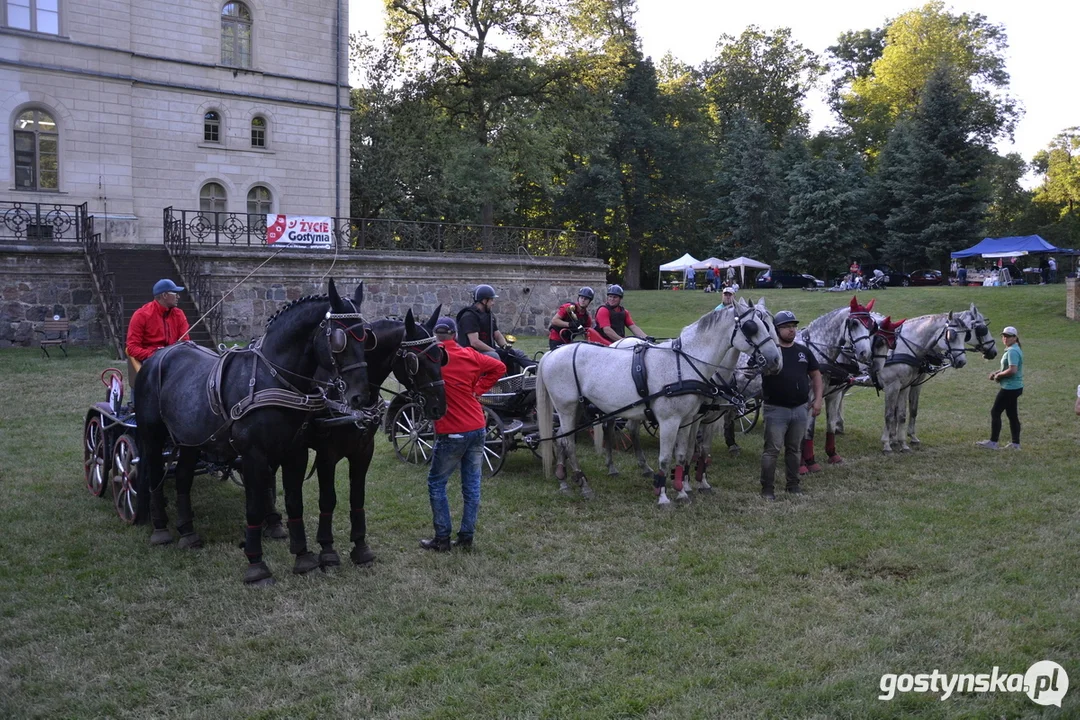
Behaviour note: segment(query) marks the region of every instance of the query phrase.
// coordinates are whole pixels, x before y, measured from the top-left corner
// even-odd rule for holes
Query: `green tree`
[[[1036,201],[1060,206],[1061,217],[1074,216],[1080,207],[1080,127],[1074,127],[1066,130],[1055,137],[1048,148],[1036,154],[1033,164],[1037,171],[1044,176],[1044,181],[1036,191]]]
[[[786,229],[779,246],[780,259],[785,265],[807,270],[824,279],[846,267],[850,258],[862,258],[869,217],[869,200],[868,179],[862,158],[857,154],[842,155],[836,150],[829,150],[823,157],[809,158],[794,166],[787,176],[787,183],[791,194]]]
[[[894,128],[882,157],[878,180],[888,209],[884,224],[888,232],[884,250],[889,259],[905,264],[927,262],[945,272],[951,250],[977,243],[989,194],[989,185],[982,177],[986,149],[971,140],[974,121],[965,113],[962,82],[947,65],[933,72],[926,84],[919,106],[911,119],[902,121]]]
[[[844,35],[832,55],[838,61],[841,85],[834,89],[834,106],[842,120],[858,138],[862,148],[874,156],[880,151],[893,125],[917,109],[924,87],[935,68],[947,65],[954,69],[962,102],[970,119],[970,130],[983,144],[1012,133],[1020,113],[1015,101],[1006,94],[1010,78],[1005,69],[1006,33],[1002,26],[991,23],[981,14],[954,14],[946,11],[943,3],[935,1],[903,14],[886,24],[881,55],[870,63],[868,73],[866,61],[874,56],[877,30]]]
[[[824,71],[816,54],[794,41],[789,28],[783,28],[767,33],[751,25],[738,38],[728,35],[720,36],[716,58],[704,63],[701,70],[707,95],[716,119],[722,126],[743,117],[752,119],[763,127],[778,146],[788,132],[806,127],[809,118],[802,102]]]
[[[985,219],[985,231],[988,236],[997,237],[1032,234],[1036,229],[1030,224],[1029,213],[1034,193],[1022,187],[1021,182],[1028,168],[1022,157],[1015,152],[1004,156],[991,154],[986,163],[986,173],[990,186],[990,200]]]

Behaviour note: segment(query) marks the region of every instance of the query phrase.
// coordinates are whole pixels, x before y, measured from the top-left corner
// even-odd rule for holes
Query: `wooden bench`
[[[45,320],[42,328],[35,331],[43,336],[40,342],[40,347],[42,351],[47,358],[51,357],[48,352],[48,346],[59,347],[63,352],[65,357],[67,357],[65,346],[68,340],[70,325],[69,320],[65,319],[55,319],[51,320]]]

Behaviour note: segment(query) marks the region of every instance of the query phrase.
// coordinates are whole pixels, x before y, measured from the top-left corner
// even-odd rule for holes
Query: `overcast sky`
[[[814,2],[787,0],[768,0],[730,3],[717,0],[638,0],[637,25],[645,53],[657,60],[669,52],[682,61],[695,66],[712,55],[720,34],[739,35],[749,24],[768,30],[790,26],[795,40],[821,55],[845,31],[880,27],[887,20],[922,4],[892,0],[821,0]],[[1026,110],[1016,130],[1015,144],[1003,143],[998,146],[1001,152],[1018,152],[1027,160],[1048,144],[1056,134],[1067,128],[1080,125],[1080,93],[1074,83],[1078,63],[1074,43],[1080,26],[1080,2],[1073,0],[967,0],[946,5],[956,12],[977,12],[1005,27],[1009,43],[1007,67],[1011,77],[1011,93]],[[380,34],[383,23],[383,0],[350,0],[350,32],[366,31],[372,36]],[[818,96],[808,107],[812,115],[812,129],[817,130],[836,122]]]

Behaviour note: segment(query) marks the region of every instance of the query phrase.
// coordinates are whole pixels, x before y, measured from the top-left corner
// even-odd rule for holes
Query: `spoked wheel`
[[[99,497],[103,496],[106,489],[107,455],[106,439],[100,414],[95,412],[87,419],[84,430],[84,470],[86,486],[93,495]]]
[[[109,478],[115,507],[121,519],[128,524],[134,524],[137,518],[138,499],[137,494],[137,478],[139,459],[138,450],[134,437],[125,433],[113,445]]]
[[[627,429],[628,423],[624,418],[617,418],[615,421],[612,436],[613,449],[621,452],[625,452],[631,450],[633,446],[629,430]]]
[[[752,407],[747,407],[746,412],[738,416],[737,421],[741,434],[749,434],[756,426],[759,420],[761,411],[761,407],[760,403],[754,403]]]
[[[402,461],[414,464],[426,464],[431,461],[435,440],[434,422],[424,417],[423,407],[415,403],[405,403],[395,412],[390,425],[391,438],[396,454]]]
[[[502,469],[507,451],[507,443],[506,438],[502,432],[502,424],[497,415],[485,406],[485,414],[487,422],[484,444],[484,453],[481,465],[482,476],[488,478],[493,477]]]

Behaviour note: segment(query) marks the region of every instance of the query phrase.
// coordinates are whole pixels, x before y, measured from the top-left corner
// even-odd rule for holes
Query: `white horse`
[[[929,370],[929,366],[962,368],[966,363],[965,338],[971,328],[961,319],[959,313],[951,312],[910,318],[904,321],[896,333],[895,346],[890,350],[886,361],[878,376],[885,392],[885,424],[881,440],[884,453],[891,453],[894,444],[900,446],[901,451],[907,452],[912,449],[900,431],[904,424],[912,387],[922,378],[923,382],[938,372]]]
[[[864,307],[858,303],[856,297],[852,297],[849,306],[832,311],[813,320],[797,334],[797,342],[809,347],[821,367],[823,386],[823,402],[826,413],[826,441],[825,448],[829,463],[838,464],[843,462],[835,447],[835,437],[841,420],[841,408],[845,393],[851,386],[850,377],[859,374],[859,365],[869,365],[872,357],[872,344],[877,325],[871,315],[875,299]],[[821,470],[814,457],[814,437],[817,418],[810,417],[802,449],[802,465],[812,473]]]
[[[659,470],[654,476],[654,486],[659,504],[667,504],[666,479],[674,458],[679,466],[685,466],[687,448],[685,427],[699,411],[704,396],[716,393],[708,379],[733,346],[755,357],[767,373],[779,372],[783,363],[774,328],[767,314],[741,300],[734,307],[711,311],[684,329],[678,338],[638,351],[634,348],[617,348],[580,344],[563,346],[543,356],[537,374],[537,409],[545,476],[551,476],[555,464],[552,444],[553,410],[558,413],[562,436],[558,440],[583,495],[589,497],[593,493],[577,461],[573,435],[579,407],[590,401],[603,415],[641,421],[649,409],[654,414],[660,431]],[[568,491],[564,464],[554,468],[561,490]],[[633,376],[645,374],[646,401],[640,396]],[[681,476],[676,473],[675,484],[679,499],[686,499]]]
[[[900,375],[899,382],[906,387],[906,401],[901,401],[899,421],[902,426],[906,422],[907,447],[901,449],[910,449],[910,445],[920,445],[921,441],[916,434],[916,426],[921,386],[936,373],[916,372],[917,368],[907,365],[894,365],[884,374],[885,379]],[[998,355],[994,337],[989,330],[989,322],[977,308],[975,304],[971,303],[969,309],[953,314],[965,328],[963,340],[967,348],[977,351],[987,360],[993,360]]]

